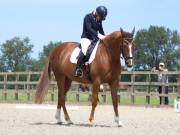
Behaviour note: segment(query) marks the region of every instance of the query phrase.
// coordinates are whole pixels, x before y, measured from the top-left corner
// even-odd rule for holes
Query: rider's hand
[[[98,38],[102,40],[106,37],[105,36],[99,33],[98,34]]]

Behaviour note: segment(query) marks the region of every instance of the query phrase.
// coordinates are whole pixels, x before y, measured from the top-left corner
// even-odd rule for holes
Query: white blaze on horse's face
[[[124,55],[125,59],[125,63],[126,63],[128,67],[132,67],[133,65],[133,41],[124,40],[125,44],[125,51],[124,49],[125,53],[124,51],[125,55],[124,53],[125,57]]]
[[[129,57],[133,58],[131,57],[133,57],[132,52],[132,44],[130,44],[129,46],[128,44],[129,50]],[[129,59],[129,65],[131,65],[132,67],[133,63],[133,59]]]

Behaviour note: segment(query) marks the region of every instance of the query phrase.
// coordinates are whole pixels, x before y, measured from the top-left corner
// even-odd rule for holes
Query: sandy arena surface
[[[16,104],[0,104],[0,135],[180,135],[180,113],[175,113],[173,108],[159,108],[145,107],[123,106],[119,106],[120,119],[124,125],[123,127],[117,127],[114,121],[114,115],[112,106],[108,105],[99,105],[96,110],[95,117],[95,126],[89,126],[88,121],[89,116],[91,108],[91,106],[78,106],[78,109],[68,110],[70,115],[71,119],[74,123],[73,125],[67,125],[64,120],[64,116],[62,119],[64,123],[61,125],[56,124],[56,120],[55,120],[54,116],[56,109],[28,109],[24,108],[18,109],[16,108]]]

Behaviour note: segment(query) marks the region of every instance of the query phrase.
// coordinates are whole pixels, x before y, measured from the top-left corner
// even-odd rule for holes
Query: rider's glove
[[[105,36],[99,33],[98,34],[98,38],[102,40],[106,37]]]

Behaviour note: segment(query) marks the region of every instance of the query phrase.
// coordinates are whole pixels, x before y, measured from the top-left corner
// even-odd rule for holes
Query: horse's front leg
[[[92,97],[91,99],[92,105],[91,113],[89,118],[90,124],[93,124],[94,120],[94,115],[95,109],[97,105],[98,98],[98,94],[100,87],[100,83],[98,82],[94,82],[93,84]]]
[[[118,105],[118,99],[117,92],[119,85],[118,79],[117,81],[115,81],[111,83],[110,84],[111,89],[111,93],[113,105],[115,116],[115,121],[118,125],[119,126],[123,126],[123,123],[119,120]]]

